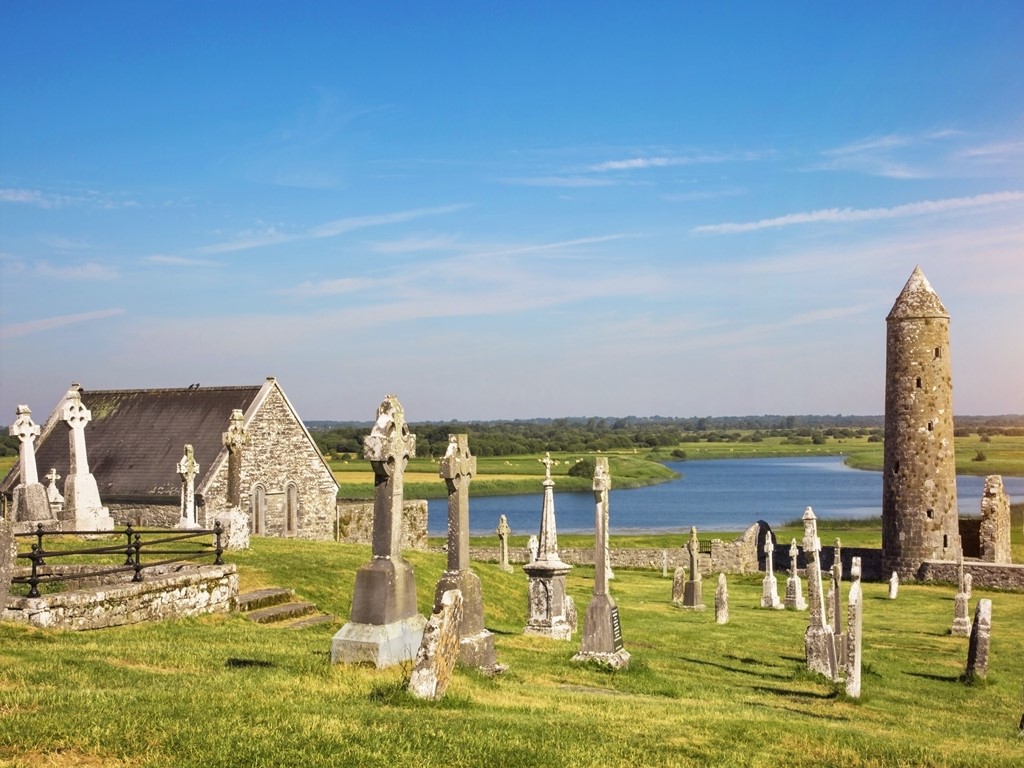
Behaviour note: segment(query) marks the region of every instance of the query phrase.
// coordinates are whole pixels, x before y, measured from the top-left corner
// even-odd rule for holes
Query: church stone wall
[[[243,512],[251,514],[253,491],[259,483],[266,493],[266,527],[262,534],[272,536],[294,535],[299,538],[327,540],[333,538],[336,509],[337,484],[314,444],[309,439],[276,385],[272,388],[246,428],[247,440],[242,452],[240,475],[240,506]],[[200,524],[212,528],[217,516],[227,510],[228,461],[224,461],[204,485],[204,506],[201,512]],[[286,516],[287,486],[294,482],[298,495],[297,527],[294,534],[287,533]]]
[[[338,540],[349,543],[372,544],[373,515],[373,501],[338,501],[336,505],[338,528]],[[403,549],[426,550],[428,546],[428,502],[424,500],[405,500],[403,504],[401,545]]]

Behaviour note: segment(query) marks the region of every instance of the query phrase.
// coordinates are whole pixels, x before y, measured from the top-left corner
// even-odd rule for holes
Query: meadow
[[[340,619],[335,625],[296,630],[255,625],[235,614],[79,633],[0,625],[0,766],[449,766],[875,766],[1017,766],[1024,746],[1016,728],[1022,713],[1024,595],[976,589],[974,599],[990,597],[994,604],[990,671],[987,681],[969,687],[960,681],[968,641],[950,636],[954,590],[948,585],[903,584],[897,602],[886,600],[886,584],[865,584],[863,695],[852,700],[835,684],[804,671],[802,640],[807,614],[757,609],[761,588],[759,575],[729,577],[731,621],[722,627],[714,623],[713,579],[704,584],[705,613],[682,612],[670,603],[671,582],[659,572],[619,569],[610,587],[620,607],[626,649],[633,655],[630,667],[618,673],[569,661],[579,644],[524,636],[527,579],[520,569],[509,575],[488,564],[475,565],[483,586],[486,620],[507,673],[494,678],[460,669],[442,702],[417,701],[404,692],[410,665],[383,670],[329,665],[330,640],[348,614],[356,569],[370,557],[366,546],[256,538],[250,551],[229,555],[238,566],[243,589],[286,585]],[[446,563],[442,553],[409,552],[417,576],[419,609],[429,614],[434,586]],[[593,569],[575,567],[567,583],[582,617],[592,589]],[[1016,554],[1024,547],[1019,516],[1014,527]],[[661,537],[662,546],[679,546],[671,537]]]

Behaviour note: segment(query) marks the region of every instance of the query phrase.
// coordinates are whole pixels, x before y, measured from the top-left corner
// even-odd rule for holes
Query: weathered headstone
[[[805,632],[805,649],[806,663],[809,671],[821,673],[834,680],[838,671],[832,627],[825,620],[825,601],[822,587],[819,555],[821,547],[820,539],[817,535],[816,518],[811,507],[807,506],[803,515],[804,531],[803,549],[806,561],[806,576],[808,584],[809,624]]]
[[[506,515],[502,514],[499,519],[499,523],[496,532],[498,536],[499,544],[499,568],[504,572],[512,573],[513,569],[509,562],[509,538],[511,531],[507,521]]]
[[[687,578],[687,572],[685,566],[677,566],[673,573],[672,592],[672,603],[678,607],[682,607],[685,593],[685,586]]]
[[[827,621],[832,625],[834,632],[838,634],[844,625],[843,614],[841,588],[841,580],[842,570],[840,565],[833,564],[830,574],[830,581],[829,604],[827,611]]]
[[[522,568],[529,575],[528,594],[528,621],[523,633],[562,640],[570,640],[576,628],[575,616],[576,612],[572,599],[565,591],[565,576],[572,567],[562,561],[558,552],[556,524],[553,491],[554,483],[551,477],[552,461],[548,453],[544,460],[546,475],[543,484],[544,492],[537,554],[533,561]]]
[[[792,610],[807,610],[807,604],[804,598],[802,584],[798,571],[798,567],[797,560],[799,552],[796,540],[793,539],[789,550],[790,558],[790,569],[786,587],[785,608]]]
[[[15,537],[13,524],[8,520],[0,518],[0,614],[6,605],[9,594],[14,568],[16,564],[17,548],[17,541]]]
[[[57,472],[55,468],[51,468],[49,472],[45,477],[49,482],[46,488],[47,499],[50,507],[51,515],[52,519],[59,519],[64,507],[64,498],[57,487],[56,482],[61,479],[61,475]]]
[[[65,496],[64,519],[72,521],[75,529],[81,531],[113,531],[114,522],[107,509],[102,506],[96,481],[89,469],[84,428],[92,420],[92,415],[82,402],[80,392],[76,389],[71,389],[64,400],[60,415],[69,427],[70,468],[65,483]]]
[[[963,590],[968,599],[972,598],[973,590],[973,574],[969,572],[964,574],[963,585]]]
[[[985,480],[981,504],[981,522],[979,532],[980,560],[998,563],[1012,563],[1011,540],[1011,520],[1010,499],[1005,490],[1001,475],[989,475]]]
[[[766,538],[763,550],[766,557],[765,562],[765,576],[762,581],[762,589],[761,608],[782,609],[785,607],[779,598],[777,580],[774,572],[774,543],[770,534]]]
[[[863,634],[863,599],[861,581],[861,557],[853,557],[850,574],[852,580],[848,600],[848,618],[846,638],[846,677],[845,686],[847,695],[856,698],[860,696],[861,688],[861,677]]]
[[[899,577],[897,571],[893,571],[889,581],[888,599],[893,600],[897,598],[899,587]]]
[[[194,482],[199,470],[199,466],[194,457],[194,450],[192,444],[185,444],[184,453],[177,465],[176,469],[182,481],[180,497],[180,518],[176,527],[183,529],[196,529],[200,527],[197,517],[195,499],[195,487]]]
[[[729,609],[728,590],[726,578],[724,573],[720,573],[718,579],[715,597],[715,615],[717,624],[726,624],[729,620]]]
[[[982,598],[977,603],[968,651],[967,663],[964,677],[968,682],[978,679],[984,679],[987,675],[991,627],[991,615],[992,605],[990,599]]]
[[[536,535],[531,535],[528,540],[527,547],[528,563],[533,562],[538,559],[539,549],[539,541]]]
[[[417,612],[415,575],[411,564],[401,557],[402,515],[404,496],[404,472],[409,458],[415,456],[415,435],[410,433],[401,404],[395,395],[388,395],[378,408],[376,420],[371,432],[364,440],[364,456],[372,465],[375,476],[374,513],[371,561],[357,570],[350,619],[333,637],[331,649],[332,663],[371,662],[380,668],[412,660],[419,648],[426,619]]]
[[[968,598],[965,592],[961,591],[955,595],[954,602],[954,617],[950,632],[951,635],[956,636],[969,637],[971,633],[971,624],[969,618],[969,611]]]
[[[222,435],[222,444],[228,451],[227,509],[216,516],[216,520],[223,528],[222,545],[226,550],[245,550],[249,548],[250,534],[253,526],[249,515],[241,510],[241,475],[242,453],[247,440],[247,434],[244,425],[244,413],[239,409],[233,409],[228,428]]]
[[[662,550],[662,577],[665,578],[668,576],[668,555],[667,550]]]
[[[580,650],[572,659],[576,661],[595,660],[619,670],[629,665],[630,655],[623,647],[620,619],[618,609],[608,589],[608,566],[609,552],[607,548],[609,512],[608,498],[611,482],[607,457],[597,457],[593,480],[593,489],[595,500],[595,578],[593,593],[586,612]]]
[[[19,484],[13,489],[10,519],[13,521],[24,522],[48,521],[54,519],[46,489],[39,481],[35,453],[35,441],[39,436],[42,429],[31,419],[31,409],[26,405],[18,405],[16,409],[16,421],[8,427],[9,435],[19,439]]]
[[[842,549],[841,540],[838,536],[835,540],[833,550],[833,570],[837,570],[837,577],[839,582],[841,582],[843,577],[842,556]]]
[[[458,589],[444,591],[423,631],[421,643],[417,651],[408,689],[417,698],[435,700],[442,698],[450,683],[457,661],[460,657],[460,626],[463,616],[463,596]]]
[[[458,627],[459,645],[459,662],[465,666],[490,669],[496,665],[493,634],[485,629],[481,582],[470,566],[469,543],[469,485],[476,471],[477,459],[470,453],[467,434],[449,434],[449,445],[439,465],[439,476],[445,480],[448,491],[448,513],[447,568],[438,581],[435,591],[434,613],[440,609],[442,599],[447,592],[457,590],[461,591],[462,601],[461,622]]]
[[[699,568],[699,542],[697,535],[696,527],[691,526],[690,538],[687,545],[690,567],[689,579],[685,583],[683,601],[681,607],[688,610],[701,611],[706,609],[702,596],[702,575]]]

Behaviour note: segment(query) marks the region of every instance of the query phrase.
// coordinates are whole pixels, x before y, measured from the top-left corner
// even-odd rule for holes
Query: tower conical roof
[[[949,318],[949,314],[922,271],[917,265],[895,302],[886,320],[933,317]]]

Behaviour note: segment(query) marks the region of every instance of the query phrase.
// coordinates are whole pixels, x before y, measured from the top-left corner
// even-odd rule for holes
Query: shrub
[[[984,451],[978,450],[975,455],[972,459],[972,461],[979,462],[983,462],[987,460],[987,456]]]
[[[671,457],[678,459],[683,460],[687,459],[687,451],[680,449],[676,449],[671,452]]]
[[[583,458],[568,469],[567,475],[573,477],[592,478],[596,467],[596,463],[594,459],[588,458]]]

